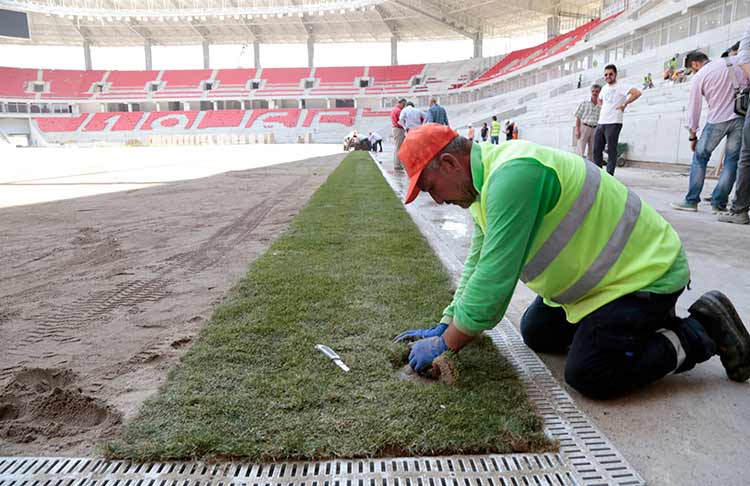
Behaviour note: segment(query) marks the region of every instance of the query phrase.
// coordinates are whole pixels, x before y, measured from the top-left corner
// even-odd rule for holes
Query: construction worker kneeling
[[[437,356],[450,349],[457,352],[483,331],[494,327],[503,317],[519,279],[538,295],[522,316],[521,333],[527,345],[537,352],[568,352],[564,379],[583,395],[604,400],[645,386],[670,373],[686,371],[718,353],[730,379],[741,382],[750,378],[750,336],[728,298],[718,291],[708,292],[690,306],[688,317],[676,317],[675,303],[690,281],[688,261],[678,235],[671,225],[634,192],[581,156],[521,141],[477,145],[444,125],[428,124],[411,131],[398,152],[410,179],[405,204],[412,202],[421,191],[429,193],[437,204],[456,204],[470,211],[475,224],[471,247],[454,300],[445,308],[441,322],[433,328],[404,331],[397,339],[418,339],[411,349],[410,364],[417,372],[426,369]]]

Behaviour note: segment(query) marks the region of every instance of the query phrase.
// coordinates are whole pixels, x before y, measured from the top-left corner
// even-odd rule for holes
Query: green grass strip
[[[347,157],[268,251],[254,263],[181,361],[157,397],[148,401],[118,439],[105,445],[105,452],[112,457],[152,460],[216,457],[260,461],[287,459],[311,459],[549,450],[550,444],[517,376],[486,337],[460,352],[460,378],[457,386],[419,384],[399,379],[389,357],[392,337],[406,328],[432,326],[451,297],[448,275],[367,154],[358,151]],[[313,348],[318,342],[331,346],[353,370],[346,374]]]

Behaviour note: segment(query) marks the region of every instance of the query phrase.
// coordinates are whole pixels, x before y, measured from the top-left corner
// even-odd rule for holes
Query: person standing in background
[[[400,115],[406,103],[406,99],[401,98],[391,111],[392,133],[395,145],[394,152],[394,157],[393,161],[395,170],[403,170],[403,166],[398,157],[398,152],[405,137],[405,132],[404,128],[400,123]]]
[[[496,116],[492,116],[491,126],[490,133],[490,139],[492,144],[499,144],[499,137],[501,129],[500,123],[498,121]]]
[[[480,131],[480,135],[482,140],[482,142],[487,142],[489,132],[489,128],[487,123],[485,121],[482,126]]]
[[[601,110],[594,138],[593,162],[600,167],[604,167],[603,155],[605,144],[607,148],[608,160],[605,168],[609,174],[614,175],[617,162],[617,148],[620,132],[622,128],[624,112],[627,106],[635,101],[641,96],[641,92],[635,88],[630,87],[617,82],[617,67],[613,64],[608,64],[604,70],[604,77],[607,84],[601,89],[598,100]]]
[[[739,224],[750,224],[750,216],[747,214],[750,209],[750,116],[746,115],[743,122],[741,148],[736,175],[735,195],[729,213],[719,215],[717,219],[721,222]],[[742,37],[738,47],[738,54],[737,63],[749,79],[750,77],[750,26],[749,24]]]
[[[468,125],[467,136],[468,139],[472,141],[474,141],[474,129],[472,125]]]
[[[436,98],[432,98],[430,101],[430,106],[426,115],[425,123],[437,123],[448,126],[449,124],[447,115],[446,111],[443,107],[439,105]]]
[[[595,84],[591,88],[591,95],[590,99],[583,101],[578,107],[575,114],[576,121],[575,128],[575,136],[577,141],[576,150],[579,155],[593,161],[593,147],[594,135],[600,114],[601,108],[598,103],[598,99],[601,89],[601,85]]]

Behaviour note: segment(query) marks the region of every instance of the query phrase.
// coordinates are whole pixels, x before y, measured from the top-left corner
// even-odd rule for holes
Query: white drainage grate
[[[40,458],[0,458],[0,486],[196,486],[200,485],[247,486],[531,486],[563,486],[580,484],[570,472],[570,468],[559,454],[540,454],[530,455],[516,454],[512,455],[496,455],[366,460],[341,460],[321,462],[293,462],[263,465],[232,464],[168,463],[137,464],[128,462],[87,459]]]
[[[521,336],[515,328],[506,318],[499,325],[488,333],[495,344],[514,367],[526,386],[527,393],[544,420],[546,433],[560,442],[560,452],[574,470],[576,476],[581,483],[588,486],[603,485],[617,485],[621,486],[642,485],[644,481],[615,448],[601,431],[596,428],[584,413],[580,411],[570,396],[556,381],[539,357],[524,344]]]

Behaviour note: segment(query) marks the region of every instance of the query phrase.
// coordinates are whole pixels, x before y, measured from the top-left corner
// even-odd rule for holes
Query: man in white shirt
[[[371,144],[371,150],[374,152],[378,151],[377,148],[380,147],[379,153],[383,151],[382,144],[382,136],[377,132],[370,131],[368,138]]]
[[[617,83],[617,67],[611,63],[604,68],[604,76],[606,83],[599,94],[598,103],[601,107],[599,118],[594,137],[593,161],[600,167],[604,166],[603,157],[604,148],[606,143],[608,156],[607,169],[608,174],[614,175],[617,159],[617,146],[623,121],[623,114],[626,107],[641,96],[641,92],[635,88],[630,87]]]
[[[404,127],[407,133],[411,130],[423,124],[425,117],[421,111],[415,108],[413,102],[408,102],[405,107],[401,112],[399,119],[399,123]]]

